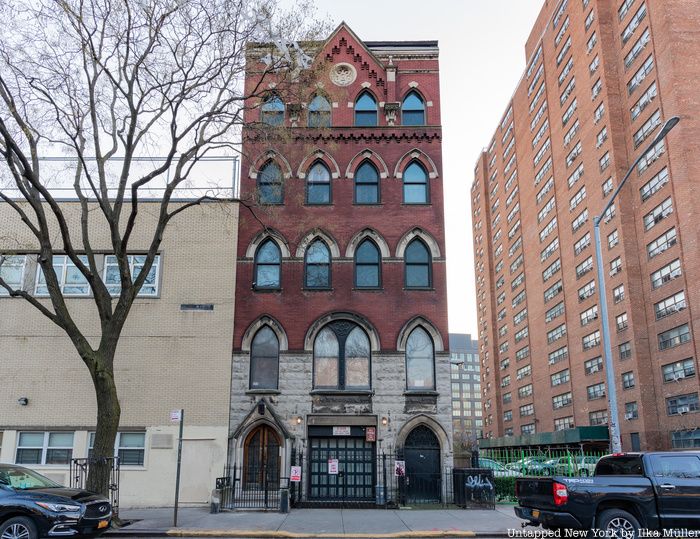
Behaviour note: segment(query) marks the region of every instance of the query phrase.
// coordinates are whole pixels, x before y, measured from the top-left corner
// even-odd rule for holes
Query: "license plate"
[[[108,526],[109,522],[108,520],[103,520],[99,522],[97,528],[100,529],[105,528]]]
[[[533,510],[532,513],[532,517],[535,518],[539,518],[540,514],[540,511],[538,510]]]

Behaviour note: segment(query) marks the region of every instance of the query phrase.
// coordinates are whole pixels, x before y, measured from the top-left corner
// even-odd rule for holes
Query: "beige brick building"
[[[216,478],[222,474],[226,461],[228,429],[235,280],[235,259],[238,206],[230,202],[215,202],[188,209],[176,216],[165,231],[153,286],[136,300],[122,336],[114,365],[122,410],[118,452],[122,455],[121,507],[166,505],[173,504],[177,446],[177,424],[170,423],[170,410],[185,409],[181,501],[187,504],[207,503]],[[0,296],[0,462],[21,462],[62,483],[69,483],[67,460],[87,456],[96,414],[94,390],[87,370],[63,332],[22,299]],[[35,259],[36,247],[28,231],[7,204],[0,204],[0,252],[16,254],[13,275],[23,289],[40,296],[41,288]],[[67,306],[87,336],[98,338],[97,314],[87,287],[74,286]],[[135,255],[145,252],[157,218],[157,203],[143,202],[129,251]],[[95,229],[91,237],[101,265],[109,265],[109,242],[104,230]],[[63,206],[72,226],[77,224],[79,205],[67,202]],[[3,269],[9,277],[9,265]]]
[[[698,160],[700,47],[697,35],[700,19],[697,0],[547,0],[525,45],[527,68],[476,167],[472,195],[480,354],[482,361],[482,395],[485,405],[485,446],[526,446],[554,440],[571,440],[575,428],[605,433],[608,416],[593,237],[593,217],[600,213],[629,167],[640,156],[641,160],[600,225],[623,450],[699,447],[700,443],[697,362],[700,302],[698,252]],[[676,115],[682,120],[665,140],[643,154],[664,122]]]

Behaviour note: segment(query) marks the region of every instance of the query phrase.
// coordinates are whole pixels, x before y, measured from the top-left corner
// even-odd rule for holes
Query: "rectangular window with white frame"
[[[115,442],[115,449],[114,456],[119,457],[119,462],[121,466],[144,466],[145,454],[145,442],[146,432],[118,432]],[[89,457],[92,453],[94,445],[95,432],[89,433]]]
[[[16,464],[30,465],[66,465],[70,464],[73,453],[73,443],[74,433],[66,431],[65,432],[58,431],[54,432],[19,432],[15,461]]]
[[[121,291],[121,281],[118,263],[116,256],[108,254],[105,258],[104,280],[109,292],[112,296],[118,296]],[[140,297],[156,297],[159,293],[160,255],[156,255],[150,270],[138,295]],[[138,278],[145,264],[146,259],[146,255],[128,255],[128,260],[129,270],[132,281]]]
[[[13,290],[23,290],[24,284],[24,279],[27,262],[27,255],[23,254],[4,254],[0,253],[0,278]],[[0,296],[7,296],[10,294],[5,287],[0,286]]]
[[[67,296],[88,296],[90,293],[90,287],[86,278],[67,255],[54,255],[52,265],[57,278],[59,288],[61,293]],[[37,272],[35,292],[36,296],[49,296],[49,291],[43,271],[40,267]],[[87,256],[81,254],[78,258],[82,263],[87,266],[88,262]]]

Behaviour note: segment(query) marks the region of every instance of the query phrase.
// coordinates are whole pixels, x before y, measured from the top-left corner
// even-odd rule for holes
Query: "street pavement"
[[[173,508],[137,509],[123,509],[120,513],[121,519],[135,521],[127,527],[108,532],[109,536],[138,537],[171,536],[184,537],[288,538],[293,539],[313,538],[334,539],[393,539],[407,537],[414,539],[442,537],[505,537],[508,529],[520,528],[521,521],[514,514],[512,505],[497,505],[495,510],[473,510],[451,509],[436,510],[410,509],[393,510],[375,509],[292,509],[290,513],[243,511],[233,511],[210,514],[206,508],[180,508],[177,528],[173,527]]]

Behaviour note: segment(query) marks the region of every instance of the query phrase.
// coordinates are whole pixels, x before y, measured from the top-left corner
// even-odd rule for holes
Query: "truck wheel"
[[[608,509],[600,513],[597,518],[597,528],[605,532],[607,537],[611,537],[619,539],[637,539],[639,530],[641,526],[636,518],[630,513],[620,509]]]
[[[0,525],[0,539],[38,539],[38,534],[37,527],[31,519],[27,517],[13,517]]]

